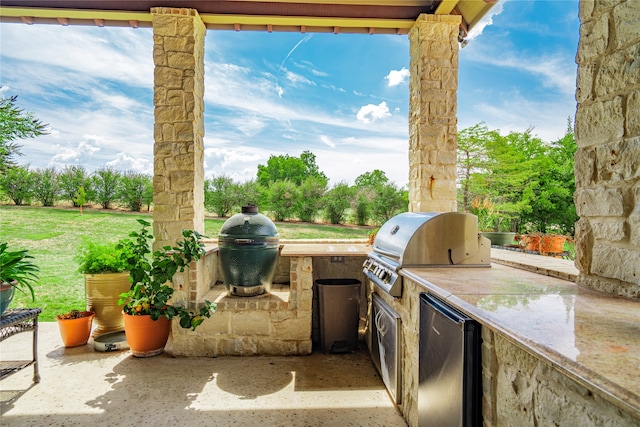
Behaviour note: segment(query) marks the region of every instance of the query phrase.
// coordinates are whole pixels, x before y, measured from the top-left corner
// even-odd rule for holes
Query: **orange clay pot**
[[[149,357],[161,354],[163,352],[169,336],[171,327],[171,322],[165,317],[161,317],[157,320],[152,320],[150,315],[142,315],[134,316],[124,313],[124,325],[126,338],[133,356],[138,357]]]
[[[533,234],[523,234],[515,236],[515,240],[519,242],[519,246],[524,250],[534,252],[538,252],[540,249],[540,236]]]
[[[566,236],[558,235],[543,235],[540,242],[540,254],[545,255],[549,254],[556,255],[561,254],[563,251],[564,244],[566,240]]]
[[[92,323],[95,313],[89,312],[90,314],[83,317],[72,319],[62,319],[58,317],[56,319],[58,323],[61,338],[65,347],[70,348],[85,345],[88,341],[92,327]]]

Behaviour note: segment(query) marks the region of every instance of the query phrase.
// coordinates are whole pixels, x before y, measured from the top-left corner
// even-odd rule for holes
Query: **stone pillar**
[[[409,211],[453,212],[457,210],[456,192],[457,162],[457,115],[458,59],[458,29],[461,22],[461,16],[437,15],[426,15],[422,14],[409,32],[410,50],[410,98],[409,121]]]
[[[577,283],[604,291],[633,298],[640,298],[640,2],[623,0],[581,0],[580,5],[581,29],[577,56],[578,70],[576,97],[578,104],[575,125],[575,135],[578,148],[575,157],[576,192],[574,198],[580,219],[576,225],[576,265],[580,272]]]
[[[204,229],[204,189],[203,146],[204,124],[203,116],[204,106],[204,43],[206,28],[196,10],[158,7],[151,9],[153,26],[154,47],[153,54],[155,67],[154,74],[154,103],[155,107],[154,146],[154,201],[153,226],[155,238],[154,250],[182,239],[182,229],[192,229],[202,233]]]

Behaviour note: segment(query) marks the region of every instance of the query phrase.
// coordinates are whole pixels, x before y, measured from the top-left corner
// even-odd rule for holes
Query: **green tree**
[[[371,201],[373,198],[373,191],[369,189],[359,189],[356,194],[355,207],[355,213],[356,223],[359,225],[366,225],[371,215]]]
[[[366,172],[357,177],[354,182],[355,187],[360,188],[375,188],[381,185],[387,184],[389,180],[384,171],[377,169],[370,172]]]
[[[74,204],[78,206],[79,207],[80,215],[84,214],[83,213],[83,206],[87,203],[86,194],[85,190],[83,186],[80,186],[73,200]]]
[[[309,151],[304,151],[300,157],[305,166],[305,173],[306,177],[312,177],[318,179],[325,187],[328,182],[328,178],[319,168],[316,163],[316,155]]]
[[[323,206],[325,218],[333,224],[338,224],[343,222],[346,212],[351,206],[351,201],[355,194],[355,188],[351,187],[346,182],[341,182],[337,184],[326,193],[323,202]]]
[[[119,183],[121,178],[121,173],[107,166],[97,170],[92,174],[91,179],[94,200],[100,204],[103,209],[109,209],[112,203],[117,200]]]
[[[299,188],[300,192],[299,196],[295,202],[295,210],[299,219],[306,222],[313,222],[321,207],[322,203],[322,199],[326,190],[326,181],[320,178],[312,176],[302,182]]]
[[[14,141],[21,139],[32,138],[42,135],[48,134],[47,125],[34,118],[32,113],[25,112],[16,106],[17,95],[12,97],[0,99],[0,174],[3,174],[9,168],[17,166],[15,156],[22,156],[21,146]]]
[[[540,158],[534,178],[528,181],[523,191],[523,201],[528,207],[522,211],[522,223],[537,231],[545,233],[550,232],[557,232],[573,234],[574,225],[578,218],[573,198],[575,191],[575,177],[573,171],[573,160],[576,148],[571,122],[569,121],[566,134],[546,147],[545,155]]]
[[[238,208],[244,205],[259,205],[260,198],[260,194],[261,190],[256,180],[252,180],[239,184],[239,191]],[[240,211],[240,209],[237,210]]]
[[[484,153],[486,159],[475,164],[467,180],[469,192],[466,196],[468,205],[463,207],[468,211],[474,211],[474,203],[491,204],[492,220],[484,222],[489,229],[499,231],[516,231],[523,226],[522,213],[530,209],[529,202],[522,197],[526,188],[532,189],[539,184],[538,175],[546,154],[545,145],[541,139],[532,135],[532,129],[522,132],[512,132],[505,136],[500,135],[497,131],[486,131],[480,127],[484,144]]]
[[[384,187],[389,184],[389,180],[384,171],[376,169],[372,171],[363,173],[355,179],[356,196],[354,205],[355,209],[355,218],[358,225],[366,225],[367,221],[374,216],[374,199],[376,199],[376,195],[385,191]],[[379,211],[380,206],[377,207]]]
[[[315,162],[315,155],[308,151],[304,151],[300,158],[287,155],[274,156],[270,156],[266,165],[258,165],[257,180],[258,184],[266,188],[273,182],[290,180],[299,186],[303,181],[309,177],[316,177],[325,181],[325,186],[328,181],[324,173],[320,171]]]
[[[16,205],[29,205],[32,195],[33,175],[27,166],[17,166],[6,169],[5,173],[0,175],[0,187],[5,195],[11,199]]]
[[[211,212],[215,212],[218,217],[227,217],[234,207],[240,203],[241,191],[240,185],[236,183],[229,176],[223,175],[205,181],[204,186],[204,204],[207,210]]]
[[[408,203],[403,196],[402,190],[397,188],[395,184],[391,183],[378,185],[375,190],[375,194],[371,203],[372,209],[372,215],[378,225],[381,225],[388,220],[398,212],[406,212],[408,207]]]
[[[77,203],[74,201],[79,187],[84,187],[89,199],[92,199],[91,194],[91,183],[87,172],[83,166],[75,165],[67,165],[58,176],[58,184],[60,189],[61,197],[72,202],[74,207],[78,207]]]
[[[42,169],[37,169],[33,171],[33,197],[37,200],[44,206],[54,206],[56,198],[58,197],[59,190],[58,183],[58,175],[54,167]]]
[[[488,159],[486,145],[488,141],[499,136],[496,131],[490,131],[485,124],[482,122],[470,127],[462,130],[457,134],[458,146],[458,157],[457,155],[459,199],[460,206],[463,211],[470,211],[473,200],[478,196],[475,182],[486,170]]]
[[[268,195],[269,209],[273,214],[276,221],[282,221],[293,218],[295,211],[297,201],[300,199],[300,189],[296,184],[287,180],[285,181],[277,181],[271,184],[268,189]]]
[[[150,187],[152,194],[153,190],[152,178],[149,176],[144,174],[131,171],[127,171],[121,177],[118,195],[119,201],[130,210],[136,212],[140,212],[145,202],[145,194],[148,194]]]

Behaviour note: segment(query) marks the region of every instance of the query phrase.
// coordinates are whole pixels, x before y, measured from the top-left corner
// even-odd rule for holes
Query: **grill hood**
[[[425,212],[409,212],[397,215],[386,222],[379,230],[374,241],[373,251],[381,256],[390,260],[400,268],[413,267],[440,266],[490,266],[490,240],[478,234],[477,216],[471,214],[452,212],[443,213]]]

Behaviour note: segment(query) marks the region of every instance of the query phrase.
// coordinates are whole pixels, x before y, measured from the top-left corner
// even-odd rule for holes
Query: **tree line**
[[[458,132],[458,210],[477,214],[481,231],[554,232],[573,234],[577,216],[573,196],[575,191],[574,158],[576,146],[570,118],[565,135],[558,140],[548,143],[533,135],[532,129],[501,135],[499,130],[491,130],[482,122]],[[408,191],[389,180],[381,169],[367,172],[357,177],[353,186],[341,181],[329,187],[327,176],[318,168],[314,153],[305,150],[299,157],[284,155],[270,157],[265,165],[258,165],[256,179],[246,182],[238,182],[223,174],[204,181],[204,208],[222,218],[240,211],[242,205],[255,204],[277,221],[296,220],[310,222],[324,220],[334,224],[380,225],[396,214],[408,211]],[[44,206],[54,206],[57,201],[67,200],[77,207],[89,202],[99,203],[105,209],[118,205],[134,211],[149,210],[153,200],[152,176],[130,171],[123,172],[104,167],[90,174],[81,166],[67,166],[61,171],[51,168],[32,170],[17,163],[16,157],[21,155],[21,147],[15,140],[31,138],[48,133],[47,126],[15,105],[16,97],[0,98],[0,191],[17,205],[29,204],[35,201]]]
[[[381,224],[398,212],[406,211],[408,204],[407,191],[390,182],[383,171],[376,170],[362,174],[353,186],[340,182],[329,188],[326,176],[318,170],[313,153],[305,152],[300,157],[282,156],[271,156],[267,165],[259,165],[257,179],[245,182],[238,182],[225,175],[215,176],[204,181],[204,204],[207,211],[221,217],[227,217],[239,211],[244,204],[255,204],[277,221],[296,220],[310,222],[324,220],[333,224],[350,223],[361,225]],[[60,171],[54,168],[30,169],[27,165],[12,166],[0,174],[0,191],[16,205],[29,205],[36,203],[45,206],[54,206],[59,202],[69,203],[78,208],[90,203],[98,204],[105,209],[120,207],[133,211],[150,210],[153,202],[153,183],[151,175],[130,171],[122,172],[109,167],[104,167],[91,173],[79,165],[67,165]]]

